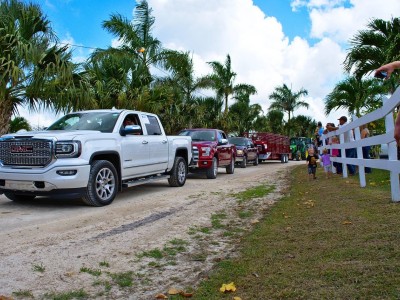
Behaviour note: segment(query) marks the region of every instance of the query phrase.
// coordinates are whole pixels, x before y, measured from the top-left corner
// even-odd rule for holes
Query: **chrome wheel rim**
[[[114,192],[115,188],[115,178],[113,173],[110,169],[106,168],[102,168],[98,173],[96,177],[96,193],[98,197],[102,200],[107,200],[111,197]]]
[[[178,166],[178,180],[180,183],[184,182],[184,181],[186,177],[186,171],[185,164],[182,162],[180,162]]]

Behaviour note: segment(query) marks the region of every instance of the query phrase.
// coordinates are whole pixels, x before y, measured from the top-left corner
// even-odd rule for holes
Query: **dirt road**
[[[98,208],[88,207],[75,200],[36,199],[28,202],[13,202],[0,195],[0,295],[12,297],[17,299],[40,298],[46,295],[59,295],[63,293],[83,293],[97,299],[154,299],[157,293],[166,293],[170,287],[181,288],[193,287],[208,274],[215,262],[235,254],[234,235],[236,244],[242,228],[248,230],[282,194],[286,186],[287,175],[292,167],[301,163],[292,161],[287,164],[270,162],[241,169],[236,167],[234,175],[225,174],[225,169],[220,169],[216,180],[207,180],[204,176],[191,174],[183,188],[170,188],[166,181],[131,188],[123,191],[110,206]],[[239,202],[234,197],[235,193],[260,185],[273,186],[275,190],[262,198]],[[212,223],[213,217],[219,216],[220,227]],[[248,213],[238,218],[239,211]]]

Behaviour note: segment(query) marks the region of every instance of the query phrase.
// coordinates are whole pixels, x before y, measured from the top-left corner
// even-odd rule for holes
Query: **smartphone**
[[[387,76],[387,72],[383,71],[379,71],[381,72],[376,73],[374,77],[377,78],[381,79],[385,79]]]

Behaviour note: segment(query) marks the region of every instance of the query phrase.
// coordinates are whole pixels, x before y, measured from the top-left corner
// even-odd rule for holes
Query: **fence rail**
[[[397,157],[397,146],[394,137],[394,122],[393,113],[395,108],[400,105],[400,86],[390,98],[384,97],[383,106],[376,110],[360,118],[353,117],[353,121],[335,131],[330,132],[324,136],[323,145],[319,148],[320,152],[323,148],[330,149],[340,149],[341,157],[331,157],[331,161],[335,162],[342,163],[343,167],[343,177],[348,178],[347,165],[354,165],[358,166],[360,184],[361,188],[366,186],[365,167],[387,170],[390,172],[390,180],[392,201],[396,202],[400,202],[400,186],[399,182],[400,166],[400,162]],[[360,126],[385,117],[385,129],[386,133],[368,138],[361,139]],[[367,146],[380,145],[383,144],[388,144],[388,159],[363,159],[362,147]],[[354,130],[355,141],[344,143],[344,134],[351,130]],[[340,144],[325,145],[325,139],[337,135],[340,139]],[[346,158],[345,149],[357,148],[357,158]]]

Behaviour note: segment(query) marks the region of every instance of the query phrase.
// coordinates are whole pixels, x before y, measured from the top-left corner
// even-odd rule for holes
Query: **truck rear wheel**
[[[16,194],[12,192],[4,192],[4,194],[9,200],[16,201],[27,201],[32,200],[37,196],[33,195],[22,195]]]
[[[207,178],[210,179],[215,179],[217,177],[218,169],[218,162],[217,157],[213,157],[212,164],[211,168],[207,169],[206,174]]]
[[[114,199],[117,193],[118,187],[118,181],[117,172],[113,164],[106,160],[100,160],[92,162],[87,188],[86,194],[82,199],[85,203],[91,206],[102,206],[109,205]]]
[[[168,180],[170,186],[175,187],[180,187],[184,185],[187,177],[187,164],[184,158],[179,156],[175,158],[173,167],[171,171],[170,177]]]
[[[258,166],[259,162],[258,158],[255,159],[253,164],[255,165],[253,166]]]

